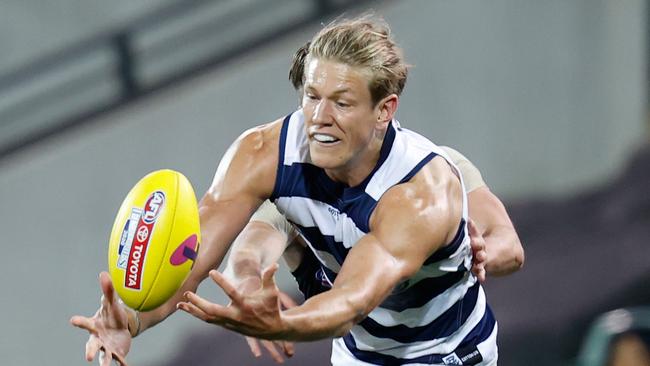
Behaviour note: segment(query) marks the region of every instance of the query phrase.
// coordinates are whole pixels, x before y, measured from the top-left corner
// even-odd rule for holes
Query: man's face
[[[370,92],[368,86],[368,77],[360,69],[336,62],[318,59],[311,59],[305,68],[305,80],[302,104],[309,141],[310,154],[312,161],[316,166],[326,169],[353,169],[355,162],[366,153],[375,134],[378,113],[378,108],[373,107]]]

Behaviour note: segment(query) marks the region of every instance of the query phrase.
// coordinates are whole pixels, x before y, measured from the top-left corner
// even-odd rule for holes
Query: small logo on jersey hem
[[[446,356],[442,358],[442,362],[443,361],[445,365],[460,365],[462,366],[463,364],[460,358],[454,353],[451,354]]]
[[[453,353],[448,355],[442,358],[443,363],[446,365],[475,365],[484,360],[480,352],[476,346],[471,346],[460,349],[458,349]]]

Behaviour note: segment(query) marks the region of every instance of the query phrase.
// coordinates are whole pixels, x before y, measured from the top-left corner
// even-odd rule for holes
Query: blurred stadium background
[[[67,324],[71,314],[93,314],[100,298],[96,275],[106,267],[107,240],[116,210],[129,188],[145,173],[162,168],[177,169],[189,177],[199,195],[208,187],[219,159],[231,141],[244,129],[282,116],[294,110],[298,99],[286,78],[292,54],[324,23],[344,12],[351,15],[370,9],[387,19],[413,67],[398,115],[402,123],[441,144],[456,147],[478,165],[490,187],[507,203],[527,253],[524,269],[509,277],[488,279],[488,297],[500,322],[500,365],[574,365],[589,328],[598,315],[617,308],[650,305],[650,160],[648,112],[648,5],[642,0],[457,1],[249,0],[149,0],[131,1],[61,0],[55,1],[5,0],[0,5],[0,227],[2,235],[0,325],[0,362],[4,365],[82,365],[86,335]],[[184,314],[177,314],[135,340],[129,359],[133,365],[271,365],[269,357],[254,361],[241,337],[197,321]],[[329,365],[329,342],[299,344],[292,365]],[[226,301],[215,285],[204,283],[199,292],[215,301]],[[280,283],[292,290],[290,277],[282,272]]]

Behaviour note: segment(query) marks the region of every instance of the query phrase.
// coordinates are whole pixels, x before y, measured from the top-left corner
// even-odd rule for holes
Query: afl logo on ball
[[[161,191],[156,191],[150,195],[141,211],[142,214],[134,231],[134,236],[135,240],[132,239],[131,245],[127,258],[125,253],[126,260],[125,287],[134,290],[140,290],[147,251],[153,232],[154,226],[159,215],[162,212],[165,200],[165,194]],[[135,214],[136,207],[133,211]]]
[[[144,210],[143,221],[148,224],[154,223],[162,210],[165,200],[165,194],[161,191],[156,191],[149,197],[144,206]]]

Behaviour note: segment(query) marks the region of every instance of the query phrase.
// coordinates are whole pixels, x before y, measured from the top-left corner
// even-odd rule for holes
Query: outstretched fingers
[[[292,357],[295,354],[294,343],[289,341],[280,341],[285,355],[288,357]]]
[[[486,275],[485,264],[487,260],[487,254],[486,249],[485,240],[482,235],[479,231],[475,223],[470,219],[468,222],[468,231],[470,235],[470,243],[472,251],[473,256],[472,271],[477,277],[480,282],[484,282],[486,279]]]
[[[244,300],[243,296],[229,280],[219,272],[215,270],[210,270],[209,274],[213,281],[223,289],[227,296],[231,299],[233,303],[238,304],[242,304]]]
[[[103,296],[102,297],[102,305],[108,308],[115,303],[115,291],[112,282],[108,273],[104,271],[102,271],[99,276],[100,287],[102,291]]]
[[[255,357],[261,357],[262,354],[259,345],[259,341],[258,339],[253,337],[245,336],[246,341],[251,351]]]
[[[468,231],[470,235],[471,236],[475,236],[480,235],[480,234],[476,225],[472,219],[470,217],[467,222]]]
[[[91,336],[89,340],[86,342],[85,357],[88,362],[92,362],[94,359],[96,355],[100,350],[102,346],[102,344],[98,337],[92,336]]]
[[[100,352],[100,365],[103,366],[111,366],[111,362],[113,358],[112,355],[112,353],[103,349]]]
[[[277,349],[276,346],[276,342],[271,341],[267,340],[261,340],[261,342],[264,347],[269,353],[275,362],[280,364],[284,362],[284,358]]]
[[[117,326],[121,328],[127,327],[127,318],[122,313],[123,309],[118,296],[117,296],[109,274],[103,270],[99,276],[99,280],[103,295],[102,298],[102,311],[115,320]]]
[[[194,293],[188,291],[184,294],[188,302],[182,302],[177,305],[178,308],[189,313],[194,316],[204,321],[221,325],[224,326],[227,320],[235,320],[236,312],[232,307],[226,307],[212,303]]]
[[[116,353],[112,353],[112,358],[116,360],[121,366],[128,366],[125,358],[122,356]]]
[[[96,333],[96,328],[92,319],[82,316],[77,316],[79,315],[71,317],[70,322],[73,326],[86,330],[91,333]]]
[[[260,344],[264,347],[272,358],[276,363],[280,364],[284,363],[285,359],[281,354],[276,347],[276,345],[281,347],[284,351],[285,347],[279,343],[282,342],[276,342],[265,340],[261,340],[253,337],[245,336],[246,340],[253,355],[258,358],[262,355]],[[285,352],[286,355],[286,349]]]

